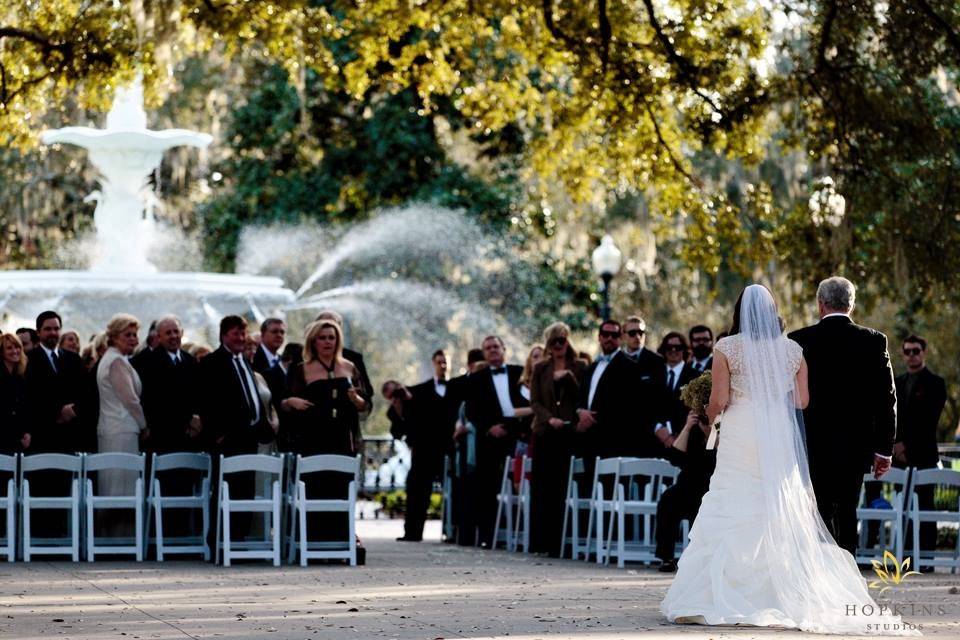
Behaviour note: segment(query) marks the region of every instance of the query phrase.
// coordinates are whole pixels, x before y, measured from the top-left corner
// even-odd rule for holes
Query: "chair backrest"
[[[952,486],[960,487],[960,471],[949,469],[934,469],[913,470],[913,477],[912,486],[915,487],[922,485]]]
[[[303,475],[320,472],[336,472],[348,474],[356,477],[360,468],[361,456],[352,456],[328,454],[322,454],[304,457],[297,455],[296,462],[296,475],[298,480]]]
[[[283,456],[263,454],[247,454],[227,457],[221,455],[220,464],[220,472],[221,476],[232,473],[253,471],[282,476],[284,461]]]
[[[17,464],[18,458],[14,455],[0,455],[0,472],[5,472],[16,473],[17,469]]]
[[[154,472],[162,472],[180,469],[203,471],[209,476],[212,462],[209,454],[203,453],[182,453],[154,454],[151,467]]]
[[[48,453],[44,454],[24,455],[21,460],[21,474],[41,470],[56,470],[69,471],[77,474],[81,473],[83,458],[82,454],[69,454]]]
[[[909,479],[909,470],[896,468],[891,468],[879,479],[875,478],[872,472],[865,473],[863,479],[864,484],[872,482],[883,483],[888,483],[893,485],[902,487],[906,485]]]
[[[110,470],[119,469],[135,471],[142,475],[145,469],[145,456],[142,454],[137,454],[117,452],[109,452],[107,453],[85,454],[83,463],[84,475],[90,472],[102,470]]]
[[[593,484],[591,490],[591,499],[596,498],[596,492],[598,487],[600,488],[601,496],[603,495],[601,479],[608,476],[612,476],[613,480],[610,486],[612,496],[619,479],[619,471],[621,458],[603,458],[597,457],[594,470]]]
[[[583,459],[575,456],[571,456],[571,462],[570,466],[571,472],[571,476],[581,475],[585,473],[585,464]]]
[[[619,473],[621,478],[636,476],[641,476],[667,478],[675,479],[679,473],[679,469],[665,460],[653,458],[647,459],[622,459],[619,466]]]

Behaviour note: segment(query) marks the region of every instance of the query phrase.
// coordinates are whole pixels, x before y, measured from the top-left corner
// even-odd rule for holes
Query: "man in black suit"
[[[872,469],[875,477],[880,478],[890,468],[896,424],[897,399],[887,346],[887,338],[880,332],[855,324],[849,317],[855,306],[855,287],[846,278],[832,277],[820,283],[817,294],[820,323],[791,333],[790,337],[801,345],[808,367],[810,402],[804,413],[810,471],[819,511],[839,546],[854,554],[857,546],[857,509],[864,473]]]
[[[401,540],[418,542],[421,538],[434,482],[442,479],[445,458],[452,448],[455,427],[459,406],[456,390],[447,381],[447,361],[443,350],[437,350],[430,359],[435,373],[430,379],[410,388],[411,402],[406,440],[412,451],[412,460],[410,472],[407,478],[407,511],[405,521],[405,533]]]
[[[255,352],[253,360],[253,370],[264,375],[271,367],[279,364],[281,359],[280,351],[285,339],[286,327],[284,321],[278,318],[268,318],[261,323],[260,332],[260,343]]]
[[[15,333],[20,340],[22,345],[24,354],[28,354],[39,344],[39,337],[37,332],[35,329],[27,327],[23,327],[16,329]]]
[[[664,369],[665,373],[663,408],[661,417],[656,429],[656,435],[666,448],[670,448],[686,421],[689,410],[681,399],[681,388],[700,375],[687,361],[689,352],[685,337],[680,332],[668,332],[662,340],[657,352],[665,359]],[[661,457],[664,452],[659,450]]]
[[[476,458],[476,430],[466,416],[465,401],[470,384],[471,376],[478,374],[487,366],[483,350],[478,348],[468,350],[467,359],[467,374],[451,379],[448,383],[448,392],[458,408],[454,434],[454,450],[451,457],[452,465],[451,499],[454,533],[447,541],[456,543],[462,546],[473,546],[478,543],[477,528],[477,514],[473,506],[476,502],[477,481]]]
[[[645,347],[646,329],[646,322],[640,315],[627,317],[623,324],[622,347],[625,354],[638,365],[636,370],[640,376],[640,380],[658,389],[662,388],[665,381],[664,359],[660,355]]]
[[[159,345],[159,338],[157,328],[158,320],[153,320],[150,324],[148,330],[148,334],[143,346],[135,355],[129,359],[134,368],[139,371],[151,357],[157,349]]]
[[[157,453],[187,452],[200,450],[201,423],[198,390],[199,385],[198,364],[192,355],[181,349],[182,329],[179,319],[175,316],[165,316],[156,322],[158,345],[148,356],[135,364],[143,388],[141,399],[150,435],[147,445],[150,450]]]
[[[496,497],[499,490],[505,457],[513,455],[518,434],[521,426],[515,412],[516,408],[529,406],[529,402],[521,395],[519,381],[523,370],[521,366],[504,364],[505,346],[498,336],[487,336],[481,346],[488,367],[468,377],[466,396],[466,417],[476,428],[476,461],[477,465],[476,508],[480,542],[482,546],[492,546],[497,504]]]
[[[711,329],[704,325],[696,325],[690,329],[689,334],[690,345],[692,356],[690,360],[690,364],[699,374],[712,369],[714,337]]]
[[[903,340],[902,350],[907,372],[895,378],[898,401],[897,430],[893,451],[894,457],[894,466],[901,468],[913,467],[919,469],[936,468],[940,460],[938,449],[938,428],[941,415],[946,402],[946,387],[944,379],[934,373],[926,366],[927,344],[922,337],[911,335]],[[937,530],[936,523],[929,522],[920,524],[920,545],[923,550],[933,550],[936,546]],[[920,509],[934,509],[934,486],[922,486],[918,488]]]
[[[280,451],[290,451],[290,441],[284,421],[289,420],[290,414],[281,409],[281,401],[288,396],[288,376],[291,367],[303,362],[303,344],[291,342],[284,346],[279,362],[265,372],[263,376],[271,392],[271,396],[279,422],[279,427],[277,439]]]
[[[45,311],[38,316],[36,322],[39,343],[28,355],[28,364],[25,375],[30,399],[31,411],[35,424],[32,433],[31,453],[72,453],[79,450],[88,439],[82,429],[91,427],[84,422],[83,417],[90,408],[85,403],[85,370],[78,354],[58,348],[62,323],[60,316],[54,311]]]

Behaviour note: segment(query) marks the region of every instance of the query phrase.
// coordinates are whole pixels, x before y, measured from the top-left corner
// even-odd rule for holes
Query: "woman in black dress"
[[[303,363],[291,366],[288,377],[288,395],[280,403],[281,409],[287,413],[291,452],[304,456],[330,454],[355,456],[363,445],[355,441],[354,434],[359,432],[359,413],[367,407],[368,400],[363,397],[358,389],[358,375],[355,366],[342,356],[342,332],[338,324],[328,319],[310,323],[306,331]],[[303,478],[308,499],[345,497],[350,478],[340,473],[313,473]],[[308,519],[309,539],[314,540],[345,540],[348,523],[340,514],[314,513]]]
[[[21,342],[16,334],[0,334],[0,453],[11,455],[28,449],[30,444],[27,387],[24,375],[27,361]]]

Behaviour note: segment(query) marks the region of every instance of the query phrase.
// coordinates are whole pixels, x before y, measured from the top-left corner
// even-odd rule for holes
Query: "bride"
[[[713,367],[713,386],[707,414],[710,425],[722,411],[722,446],[718,447],[717,467],[689,535],[690,543],[679,560],[677,574],[660,608],[666,617],[673,622],[718,625],[739,624],[795,628],[810,632],[861,635],[921,635],[914,627],[875,603],[852,556],[836,544],[818,513],[808,470],[801,411],[808,403],[807,370],[800,345],[783,335],[783,325],[771,292],[759,284],[747,286],[736,303],[731,334],[716,343]]]

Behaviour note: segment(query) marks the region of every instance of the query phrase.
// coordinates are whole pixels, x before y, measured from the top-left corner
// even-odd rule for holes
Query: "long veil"
[[[858,634],[904,633],[900,618],[880,609],[871,598],[864,579],[851,555],[837,546],[818,511],[809,471],[802,413],[797,407],[798,389],[789,361],[788,340],[784,337],[774,298],[762,285],[751,285],[745,289],[741,305],[741,329],[745,373],[755,426],[766,517],[763,524],[766,539],[777,543],[775,557],[766,559],[771,572],[771,583],[779,601],[788,610],[783,612],[800,628],[810,631]]]

